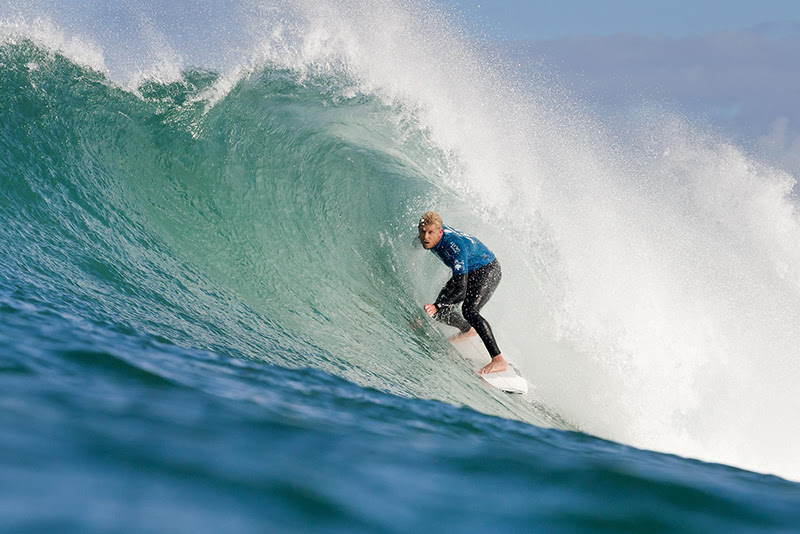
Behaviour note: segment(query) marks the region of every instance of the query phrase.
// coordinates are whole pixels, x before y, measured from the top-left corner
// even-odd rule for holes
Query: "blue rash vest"
[[[484,244],[474,237],[444,225],[443,234],[439,242],[431,250],[438,255],[445,264],[452,269],[453,276],[471,272],[487,265],[495,260],[495,256]]]

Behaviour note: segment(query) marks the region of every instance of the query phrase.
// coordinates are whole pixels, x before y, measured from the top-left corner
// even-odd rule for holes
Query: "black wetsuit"
[[[462,332],[468,332],[471,326],[476,330],[487,349],[491,357],[501,354],[489,324],[479,313],[481,309],[493,294],[501,279],[501,266],[492,252],[476,238],[449,228],[445,226],[442,238],[432,250],[453,270],[453,275],[441,291],[434,304],[438,310],[433,318],[458,329]],[[461,311],[458,310],[458,304],[462,302]]]

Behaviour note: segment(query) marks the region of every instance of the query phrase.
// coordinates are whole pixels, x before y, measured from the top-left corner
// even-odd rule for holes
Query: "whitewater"
[[[571,96],[569,88],[542,72],[522,71],[486,40],[475,37],[458,15],[429,2],[377,0],[310,1],[175,4],[163,13],[148,5],[51,6],[35,2],[0,10],[0,178],[3,190],[0,212],[0,373],[7,440],[2,475],[10,492],[6,526],[22,529],[52,524],[103,531],[201,531],[225,524],[235,531],[258,531],[265,524],[299,530],[314,520],[319,530],[403,531],[449,526],[484,532],[500,524],[568,531],[779,529],[797,527],[800,433],[800,227],[794,177],[761,161],[719,133],[666,110],[646,108],[614,122]],[[528,396],[509,396],[485,387],[422,312],[450,274],[415,242],[418,216],[430,209],[489,245],[503,264],[503,281],[485,310],[505,355],[530,381]],[[503,492],[505,506],[484,520],[465,513],[488,492]],[[35,521],[41,498],[57,503],[49,524]],[[500,450],[510,462],[493,472],[482,460]],[[188,519],[176,525],[157,517],[158,498],[168,512]],[[635,494],[643,515],[626,513]],[[96,496],[93,500],[74,497],[75,486]],[[76,513],[75,502],[101,504]],[[351,504],[367,500],[373,512]]]

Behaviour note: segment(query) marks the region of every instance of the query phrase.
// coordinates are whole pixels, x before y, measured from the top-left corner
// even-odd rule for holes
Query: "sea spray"
[[[546,104],[559,92],[543,86],[540,94],[525,94],[496,74],[504,72],[440,25],[426,27],[427,13],[413,25],[414,10],[390,16],[391,40],[346,11],[342,16],[307,8],[312,36],[326,34],[325,45],[312,47],[311,63],[318,61],[318,50],[343,56],[349,72],[367,92],[411,101],[419,110],[417,117],[436,145],[459,162],[443,180],[464,195],[472,208],[450,214],[451,220],[476,233],[502,229],[492,243],[510,273],[487,314],[494,314],[499,330],[535,380],[545,401],[584,430],[627,443],[798,477],[792,456],[800,430],[795,422],[800,404],[790,384],[798,378],[799,315],[800,224],[790,193],[794,178],[752,160],[725,140],[692,128],[667,114],[655,115],[645,123],[630,125],[643,133],[622,145],[593,118],[565,105],[550,108]],[[549,251],[544,274],[531,272],[537,261],[516,251]],[[354,3],[360,16],[371,17],[372,4]],[[470,211],[483,213],[480,224],[470,217]],[[412,43],[425,42],[423,55]],[[540,280],[547,285],[529,288]]]
[[[423,361],[425,377],[444,371],[425,357],[447,353],[442,343],[399,330],[413,323],[415,307],[442,282],[436,264],[409,250],[414,216],[430,207],[441,210],[447,221],[484,239],[504,265],[504,280],[486,311],[505,350],[530,377],[536,398],[579,429],[623,443],[797,477],[798,401],[792,387],[798,380],[800,228],[790,190],[794,178],[754,161],[724,139],[696,130],[666,113],[632,118],[624,137],[606,129],[601,118],[564,99],[566,92],[546,82],[526,87],[497,56],[487,55],[439,9],[423,3],[349,1],[281,3],[246,16],[247,47],[232,63],[224,61],[213,81],[187,100],[165,98],[171,86],[157,84],[149,97],[134,72],[164,72],[151,65],[128,69],[127,87],[145,101],[129,139],[156,143],[158,151],[128,155],[125,162],[140,164],[125,187],[145,226],[201,273],[211,290],[271,318],[286,337],[313,349],[297,360],[388,391],[469,403],[487,411],[489,404],[466,384],[438,394],[406,369]],[[153,30],[134,37],[164,44],[164,58],[192,57]],[[381,333],[381,350],[360,351],[375,330]],[[292,363],[300,350],[290,342],[292,356],[268,360]],[[310,299],[303,291],[316,281],[323,285]],[[191,124],[186,136],[169,125]],[[213,347],[224,346],[223,334],[216,334]],[[399,293],[397,305],[385,303]]]

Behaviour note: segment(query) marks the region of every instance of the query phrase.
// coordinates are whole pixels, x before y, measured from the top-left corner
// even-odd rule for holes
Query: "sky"
[[[800,3],[796,0],[673,0],[667,2],[660,0],[440,0],[443,5],[455,7],[469,18],[478,21],[500,38],[514,40],[549,39],[573,36],[631,34],[683,37],[716,31],[745,28],[764,23],[800,22]]]
[[[576,96],[595,109],[619,114],[648,104],[670,109],[692,121],[719,129],[757,157],[800,177],[800,58],[800,0],[558,0],[439,0],[441,4],[461,12],[471,30],[488,39],[504,43],[514,51],[514,60],[532,68],[542,68],[560,78]]]

